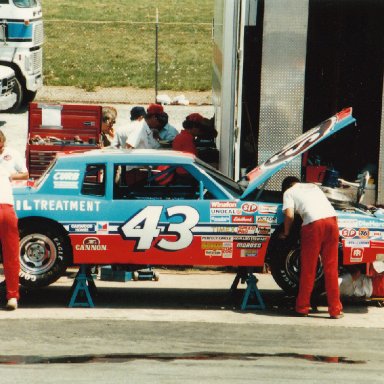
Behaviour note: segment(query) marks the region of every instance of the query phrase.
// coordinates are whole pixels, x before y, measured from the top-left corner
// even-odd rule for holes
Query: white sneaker
[[[16,298],[12,298],[10,299],[9,299],[6,305],[6,309],[9,310],[16,310],[18,306],[18,303]]]

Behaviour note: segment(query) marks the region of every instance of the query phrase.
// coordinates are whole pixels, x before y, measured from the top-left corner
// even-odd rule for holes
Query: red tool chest
[[[30,103],[29,107],[28,128],[28,137],[26,149],[26,162],[31,178],[39,178],[49,165],[58,152],[77,151],[100,148],[101,138],[102,107],[94,105],[83,105]]]

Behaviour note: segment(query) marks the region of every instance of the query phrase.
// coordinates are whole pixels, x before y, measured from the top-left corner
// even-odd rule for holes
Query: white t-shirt
[[[0,154],[0,165],[3,165],[9,170],[10,174],[17,173],[21,173],[28,172],[28,170],[26,166],[24,158],[21,156],[19,152],[11,148],[6,147],[5,146],[2,154]]]
[[[294,209],[294,212],[300,215],[303,221],[303,226],[320,219],[336,216],[336,212],[325,195],[317,185],[309,183],[297,183],[283,193],[283,212],[288,208]]]
[[[373,290],[372,279],[362,273],[357,279],[353,280],[352,275],[348,273],[339,277],[339,283],[340,295],[348,296],[365,297],[371,297]]]
[[[150,142],[152,134],[152,131],[144,120],[140,121],[134,121],[132,124],[132,128],[133,128],[126,141],[126,144],[128,144],[132,147],[137,149],[138,148],[143,148],[145,149],[152,148]]]
[[[111,147],[121,148],[125,148],[125,145],[128,137],[131,133],[134,128],[133,121],[126,125],[117,129],[111,143]]]
[[[8,168],[0,164],[0,204],[7,204],[14,205],[14,201],[11,182],[10,177],[11,173],[9,172]]]

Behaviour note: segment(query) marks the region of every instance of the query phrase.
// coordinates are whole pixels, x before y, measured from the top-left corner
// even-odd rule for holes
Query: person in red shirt
[[[204,120],[204,117],[198,113],[193,113],[188,115],[182,124],[184,129],[177,135],[173,141],[172,146],[173,150],[182,151],[197,155],[197,149],[195,143],[195,138],[200,135],[203,127],[202,124]]]
[[[197,155],[197,149],[194,141],[196,137],[200,135],[203,127],[202,123],[204,120],[203,116],[197,113],[194,113],[187,116],[182,125],[184,129],[175,137],[172,143],[172,150],[181,151]],[[193,184],[195,181],[185,169],[181,167],[176,168],[175,172],[165,172],[171,167],[167,166],[162,166],[157,168],[162,171],[162,174],[157,177],[156,180],[160,185],[167,185],[171,182],[176,182],[182,184]]]

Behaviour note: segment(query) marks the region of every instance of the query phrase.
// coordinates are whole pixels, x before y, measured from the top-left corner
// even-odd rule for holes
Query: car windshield
[[[18,7],[25,8],[31,8],[37,6],[37,0],[13,0],[14,4]]]
[[[48,167],[40,177],[35,181],[34,186],[34,187],[38,187],[50,172],[52,168],[53,168],[57,161],[56,157],[50,164]]]
[[[202,161],[197,158],[196,162],[199,166],[201,168],[211,177],[219,184],[223,187],[231,194],[236,198],[240,197],[242,195],[243,191],[239,184],[237,183],[206,163]]]

